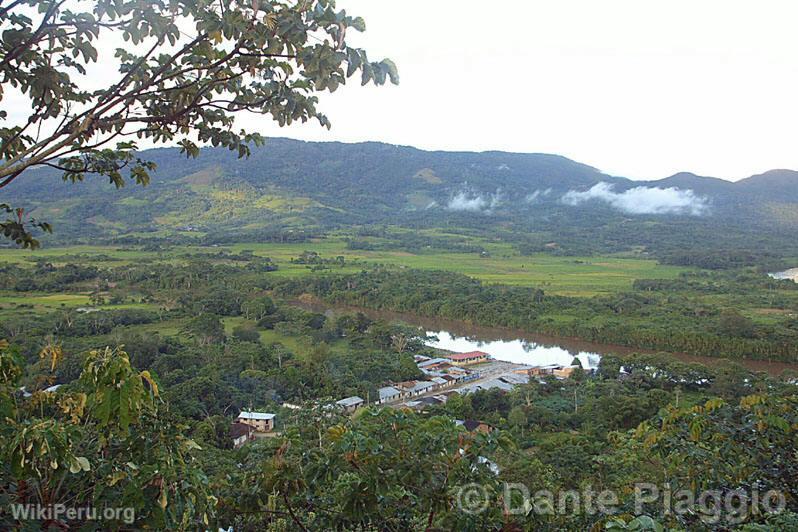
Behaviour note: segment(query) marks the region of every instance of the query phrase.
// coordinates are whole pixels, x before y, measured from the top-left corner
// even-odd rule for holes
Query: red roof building
[[[455,354],[446,356],[454,365],[463,365],[474,364],[487,361],[490,357],[488,354],[480,351],[474,351],[472,352]]]

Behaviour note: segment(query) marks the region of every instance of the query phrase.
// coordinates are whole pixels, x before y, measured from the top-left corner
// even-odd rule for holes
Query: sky
[[[490,2],[467,0],[337,0],[337,7],[366,19],[366,33],[347,32],[348,43],[365,48],[371,59],[390,57],[399,66],[400,86],[360,87],[359,76],[333,94],[322,93],[320,108],[334,124],[329,132],[315,122],[282,128],[261,115],[241,116],[239,125],[265,135],[324,141],[380,141],[432,150],[505,151],[560,154],[614,175],[637,179],[660,179],[681,171],[735,180],[776,168],[798,168],[798,0],[503,0]],[[101,44],[101,62],[90,67],[90,77],[97,87],[118,76],[112,52],[124,42],[112,35]],[[26,120],[30,105],[11,89],[2,102],[12,119]]]
[[[487,150],[556,153],[596,167],[605,172],[635,179],[658,179],[682,171],[734,180],[775,168],[798,168],[798,3],[794,0],[547,0],[507,0],[488,2],[472,0],[338,0],[337,6],[366,19],[367,32],[347,35],[353,44],[367,48],[370,58],[389,57],[398,64],[401,82],[398,87],[361,87],[357,82],[321,99],[321,107],[334,123],[329,132],[314,124],[280,129],[259,117],[243,119],[241,123],[271,136],[351,142],[373,140],[428,149],[482,151]]]

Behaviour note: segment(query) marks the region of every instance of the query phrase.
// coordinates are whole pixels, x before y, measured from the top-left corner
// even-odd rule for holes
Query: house
[[[445,401],[440,398],[436,396],[426,397],[419,400],[418,402],[425,406],[436,406],[444,403]]]
[[[467,431],[472,432],[478,432],[486,434],[494,430],[492,426],[486,423],[477,420],[469,419],[464,420],[456,420],[456,424],[459,426],[463,426]]]
[[[426,368],[430,366],[449,365],[449,359],[445,358],[433,358],[424,361],[418,362],[417,365],[420,369]]]
[[[540,376],[553,375],[555,370],[561,369],[563,367],[561,365],[553,364],[548,364],[550,365],[535,366],[528,369],[527,371],[530,376]]]
[[[554,376],[560,378],[570,378],[572,374],[577,367],[578,366],[565,366],[567,367],[562,367],[554,370],[553,373]]]
[[[462,395],[482,390],[498,389],[502,391],[511,391],[515,385],[506,382],[498,378],[495,378],[461,387],[457,391]]]
[[[506,382],[499,378],[494,378],[496,379],[491,379],[478,384],[476,385],[484,390],[497,389],[508,392],[513,390],[516,385]]]
[[[446,379],[442,377],[434,377],[429,381],[433,382],[436,388],[444,387],[449,385],[449,381]]]
[[[271,432],[274,428],[274,421],[276,414],[250,411],[242,411],[236,420],[237,423],[241,423],[249,425],[254,428],[258,432]]]
[[[396,388],[392,386],[386,386],[378,389],[379,399],[379,404],[383,404],[389,402],[399,399],[403,396],[402,392]]]
[[[358,409],[364,404],[364,400],[358,396],[353,396],[338,400],[335,404],[343,408],[345,412],[352,412]]]
[[[414,360],[418,365],[418,363],[430,360],[430,357],[424,356],[425,355],[420,355],[416,354],[418,355],[414,355]]]
[[[517,385],[524,384],[528,383],[530,378],[528,374],[507,373],[500,376],[499,378],[503,381],[507,383]]]
[[[405,394],[405,396],[416,396],[431,390],[436,385],[430,381],[419,380],[417,381],[407,381],[396,384],[395,387]]]
[[[566,366],[554,364],[549,365],[532,367],[528,371],[529,376],[545,376],[550,375],[561,379],[568,378],[572,375],[573,371],[579,366]]]
[[[235,450],[241,447],[246,443],[254,439],[256,430],[254,427],[246,423],[232,422],[230,430],[230,436],[233,441],[233,446]]]
[[[431,390],[435,388],[435,384],[430,381],[425,381],[416,381],[415,386],[411,390],[411,395],[419,395]]]
[[[461,366],[481,363],[487,361],[490,357],[488,354],[480,351],[472,351],[472,352],[453,354],[446,357],[452,365]]]
[[[450,376],[454,377],[458,382],[474,378],[479,375],[477,373],[473,373],[469,370],[461,367],[453,367],[446,373]]]

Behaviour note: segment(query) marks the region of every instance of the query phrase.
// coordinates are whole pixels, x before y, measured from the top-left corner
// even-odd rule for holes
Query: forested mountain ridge
[[[798,227],[798,172],[778,169],[734,183],[684,172],[658,181],[641,182],[604,174],[595,168],[556,155],[495,152],[442,152],[371,142],[354,144],[305,142],[275,137],[245,160],[224,149],[205,148],[197,159],[187,159],[174,148],[143,151],[141,156],[158,164],[149,187],[130,185],[118,191],[102,179],[91,177],[78,184],[62,183],[56,171],[33,171],[4,191],[4,195],[36,216],[57,223],[55,241],[95,237],[113,237],[133,233],[185,233],[219,234],[256,240],[274,231],[306,231],[321,233],[340,228],[369,227],[373,224],[457,228],[523,242],[527,234],[535,246],[572,240],[569,233],[575,231],[591,240],[627,242],[628,246],[648,246],[648,241],[661,239],[675,223],[683,234],[727,233],[725,238],[745,233],[786,240]]]

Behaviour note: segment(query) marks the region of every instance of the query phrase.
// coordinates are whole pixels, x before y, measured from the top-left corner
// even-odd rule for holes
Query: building
[[[378,389],[379,399],[379,404],[383,404],[389,402],[397,400],[403,397],[402,392],[396,388],[392,386],[386,386]]]
[[[507,382],[499,378],[494,379],[490,379],[477,384],[478,387],[484,390],[497,389],[507,392],[514,390],[515,384]]]
[[[556,369],[562,368],[562,366],[555,364],[550,364],[548,365],[536,366],[532,367],[527,371],[530,376],[541,376],[552,375]]]
[[[426,407],[429,406],[437,406],[445,403],[446,401],[438,396],[433,396],[429,397],[425,397],[419,400],[418,402]]]
[[[572,374],[578,366],[565,366],[567,367],[562,367],[554,370],[553,375],[559,378],[570,378]]]
[[[271,432],[274,428],[274,421],[276,414],[250,411],[242,411],[236,420],[237,423],[241,423],[249,425],[254,428],[258,432]]]
[[[421,369],[427,368],[432,369],[432,367],[447,366],[451,363],[448,358],[442,358],[435,358],[422,361],[417,363],[417,366]]]
[[[494,430],[492,426],[486,423],[477,420],[469,419],[464,420],[456,420],[456,424],[459,426],[463,426],[467,431],[472,432],[478,432],[486,434]]]
[[[246,423],[232,422],[230,430],[230,436],[233,441],[233,446],[236,450],[241,447],[246,443],[254,439],[256,430],[254,427]]]
[[[338,400],[335,404],[343,408],[345,412],[352,412],[363,406],[364,400],[358,396],[353,396]]]
[[[449,385],[450,381],[442,377],[433,377],[431,380],[434,384],[436,388],[438,388],[445,387]]]
[[[490,357],[488,354],[480,351],[472,351],[474,352],[460,353],[446,356],[452,365],[461,366],[481,363],[487,361]]]
[[[469,370],[461,367],[453,367],[447,371],[447,375],[451,376],[455,378],[457,382],[468,380],[477,377],[479,373],[473,373]]]
[[[464,395],[482,390],[498,389],[507,392],[512,390],[516,385],[504,381],[498,378],[495,378],[463,386],[456,391],[462,395]]]
[[[523,384],[527,384],[530,378],[528,374],[507,373],[502,375],[499,377],[501,380],[510,384],[514,384],[518,385]]]
[[[435,388],[435,384],[430,381],[419,380],[421,381],[415,381],[415,385],[410,390],[412,396],[420,395]]]
[[[550,375],[559,378],[569,378],[577,366],[566,366],[554,364],[533,367],[528,370],[529,376],[546,376]]]

